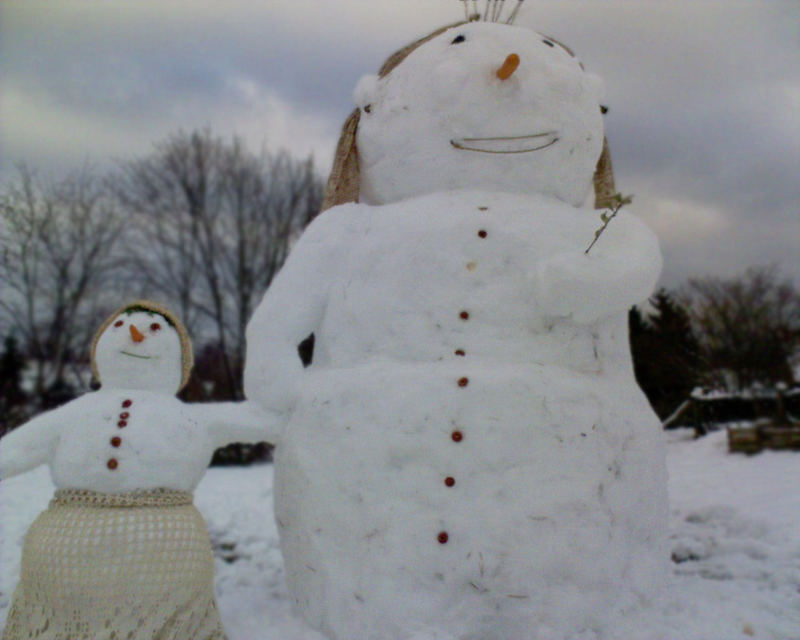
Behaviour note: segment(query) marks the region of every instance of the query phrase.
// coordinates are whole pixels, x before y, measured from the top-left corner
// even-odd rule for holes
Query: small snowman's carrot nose
[[[139,343],[143,341],[146,337],[131,323],[130,330],[131,336],[135,343]]]
[[[507,80],[517,69],[520,63],[520,59],[518,55],[514,53],[508,55],[503,64],[496,72],[497,77],[502,80]]]

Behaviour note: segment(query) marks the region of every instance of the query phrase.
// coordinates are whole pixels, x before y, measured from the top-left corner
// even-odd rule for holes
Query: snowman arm
[[[281,419],[276,413],[265,410],[254,401],[213,403],[193,405],[193,410],[197,412],[196,420],[205,425],[210,440],[215,449],[234,442],[251,443],[264,441],[274,443],[280,430]]]
[[[0,480],[14,476],[49,462],[53,455],[58,442],[58,432],[57,427],[64,422],[63,408],[41,414],[15,429],[0,439]]]
[[[329,210],[316,219],[306,230],[291,252],[285,264],[273,281],[247,326],[247,359],[244,375],[245,395],[266,409],[283,417],[284,422],[288,421],[301,389],[304,368],[298,353],[298,345],[320,327],[327,304],[332,273],[337,270],[342,259],[337,247],[341,245],[342,228],[335,223],[341,216],[337,210],[346,206]]]
[[[626,311],[632,306],[643,301],[651,294],[661,272],[662,260],[658,240],[653,232],[640,220],[628,212],[622,211],[610,224],[588,254],[584,253],[586,247],[577,245],[574,250],[561,252],[537,264],[535,280],[536,297],[544,314],[553,317],[567,317],[580,324],[587,324],[608,315]],[[593,229],[600,224],[593,218],[590,226],[582,225],[587,246],[592,237]]]

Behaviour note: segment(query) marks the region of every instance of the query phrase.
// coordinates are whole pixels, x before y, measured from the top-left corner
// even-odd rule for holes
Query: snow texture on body
[[[287,423],[276,449],[275,509],[290,591],[307,622],[338,640],[438,637],[468,639],[575,638],[584,633],[604,634],[655,596],[665,571],[666,478],[658,422],[634,381],[627,338],[627,308],[649,296],[662,266],[657,240],[642,222],[622,211],[589,255],[583,254],[598,225],[598,214],[577,207],[587,196],[603,141],[598,79],[584,72],[572,54],[542,35],[508,26],[476,23],[453,28],[423,44],[386,77],[362,79],[355,96],[362,111],[358,134],[362,204],[346,204],[325,212],[307,229],[249,323],[245,383],[248,397],[283,415]],[[316,339],[313,365],[303,370],[296,345],[313,331]],[[503,80],[496,73],[513,52],[520,58],[518,69]]]

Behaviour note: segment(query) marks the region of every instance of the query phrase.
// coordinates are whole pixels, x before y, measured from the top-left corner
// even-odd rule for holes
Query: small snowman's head
[[[175,394],[186,384],[192,367],[193,355],[191,344],[185,329],[178,319],[168,310],[153,302],[143,300],[131,303],[119,309],[108,318],[97,332],[92,348],[92,366],[95,377],[107,388],[141,389],[162,393]]]
[[[604,143],[601,103],[602,81],[588,72],[568,49],[551,38],[525,28],[490,22],[467,22],[441,31],[392,57],[379,75],[362,78],[354,95],[360,111],[349,124],[354,130],[358,177],[358,200],[368,204],[383,204],[438,191],[468,189],[544,194],[577,206],[582,204],[588,194]]]

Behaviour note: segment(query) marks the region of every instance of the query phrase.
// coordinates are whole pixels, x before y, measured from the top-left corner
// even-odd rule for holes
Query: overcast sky
[[[163,137],[180,129],[208,126],[217,134],[245,136],[255,151],[265,143],[272,149],[286,148],[303,157],[312,152],[322,173],[327,176],[339,128],[352,107],[352,91],[361,74],[374,73],[389,53],[436,27],[464,17],[459,0],[18,0],[0,1],[0,178],[7,179],[17,161],[55,176],[89,161],[102,167],[113,159],[145,154]],[[767,2],[629,1],[587,0],[583,2],[527,0],[516,24],[535,28],[568,44],[589,69],[604,77],[610,110],[605,120],[619,190],[635,194],[634,209],[659,233],[666,262],[662,283],[674,287],[690,276],[738,274],[748,266],[775,263],[800,285],[800,1],[792,0]]]

